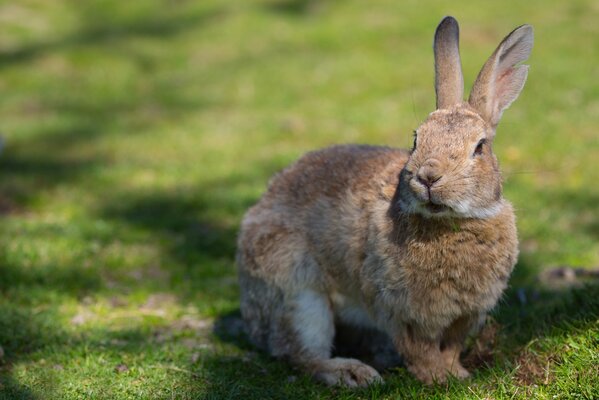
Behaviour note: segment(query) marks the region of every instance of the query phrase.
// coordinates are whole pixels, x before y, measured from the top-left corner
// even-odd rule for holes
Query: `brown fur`
[[[309,153],[272,179],[264,196],[246,215],[241,226],[237,258],[240,277],[242,314],[253,342],[277,357],[285,358],[327,384],[362,386],[381,379],[374,369],[354,359],[331,358],[336,322],[379,330],[389,336],[411,372],[423,382],[444,381],[450,374],[464,379],[469,374],[460,364],[459,357],[465,337],[480,324],[502,294],[517,258],[517,236],[512,206],[501,197],[501,176],[492,148],[495,126],[468,103],[459,102],[446,108],[433,112],[418,130],[415,150],[411,152],[392,148],[354,145],[338,146]],[[476,150],[481,138],[488,141]]]
[[[435,87],[437,99],[437,108],[442,109],[462,101],[463,95],[463,77],[459,52],[459,28],[457,22],[451,17],[446,17],[440,23],[435,34],[434,43],[435,65]]]

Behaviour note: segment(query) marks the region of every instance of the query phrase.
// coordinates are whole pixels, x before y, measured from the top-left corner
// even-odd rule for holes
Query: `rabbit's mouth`
[[[442,204],[438,204],[431,202],[427,202],[429,203],[424,204],[424,206],[427,210],[428,211],[433,214],[438,214],[447,211],[451,211],[451,209],[447,206]]]

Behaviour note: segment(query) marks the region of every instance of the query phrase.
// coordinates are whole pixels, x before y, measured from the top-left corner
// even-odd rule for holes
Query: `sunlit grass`
[[[599,171],[595,167],[599,154],[599,104],[597,7],[592,1],[494,3],[391,1],[312,1],[306,0],[89,2],[24,0],[0,3],[0,133],[6,144],[0,157],[0,348],[0,398],[395,398],[399,397],[462,398],[598,398],[599,308],[596,283],[573,290],[549,288],[538,280],[538,272],[557,266],[588,268],[599,266]],[[467,86],[500,40],[518,24],[532,23],[536,37],[528,83],[520,99],[504,114],[495,145],[505,176],[505,194],[516,206],[522,251],[512,284],[494,317],[499,328],[489,365],[477,368],[473,380],[425,389],[403,369],[388,372],[385,385],[355,392],[324,388],[285,365],[256,352],[240,337],[236,315],[239,303],[234,264],[236,232],[243,213],[262,193],[270,176],[306,151],[336,143],[354,142],[408,147],[412,132],[434,107],[431,42],[435,25],[447,13],[461,21],[462,56]]]

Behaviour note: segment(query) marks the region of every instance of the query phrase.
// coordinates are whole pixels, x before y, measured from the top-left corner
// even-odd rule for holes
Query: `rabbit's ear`
[[[463,100],[464,84],[459,51],[459,29],[457,21],[452,16],[447,16],[441,21],[436,30],[434,40],[435,76],[435,86],[437,101],[437,109],[443,109],[462,102]]]
[[[529,58],[533,44],[533,28],[529,25],[522,25],[509,34],[501,43],[484,65],[473,86],[469,99],[470,104],[492,127],[496,127],[502,114],[519,95],[525,83],[528,72],[528,65],[517,65]]]

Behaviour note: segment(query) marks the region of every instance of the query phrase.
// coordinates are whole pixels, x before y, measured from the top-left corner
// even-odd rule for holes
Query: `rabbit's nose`
[[[426,187],[429,188],[442,177],[440,170],[440,162],[434,159],[429,159],[418,169],[417,176],[418,181]]]

